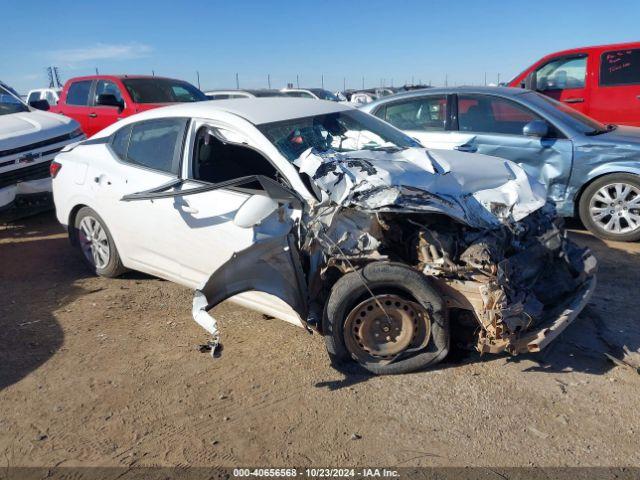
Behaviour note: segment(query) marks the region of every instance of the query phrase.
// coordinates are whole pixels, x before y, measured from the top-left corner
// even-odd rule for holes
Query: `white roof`
[[[181,116],[205,118],[215,118],[215,113],[220,111],[230,113],[243,118],[255,125],[336,112],[340,111],[353,110],[353,107],[335,102],[313,99],[276,97],[267,97],[263,98],[250,98],[208,101],[189,103],[182,103],[145,112],[145,116],[154,117],[153,113],[162,111],[161,116]]]

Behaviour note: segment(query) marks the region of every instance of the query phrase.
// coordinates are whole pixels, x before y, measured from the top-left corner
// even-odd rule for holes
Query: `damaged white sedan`
[[[338,103],[298,99],[263,98],[185,104],[154,110],[124,119],[57,157],[53,184],[57,215],[90,266],[100,275],[117,276],[129,267],[194,288],[193,316],[212,336],[215,349],[220,333],[210,309],[227,299],[323,333],[333,365],[359,365],[376,374],[408,372],[438,363],[448,352],[452,326],[462,329],[480,352],[535,352],[543,348],[577,316],[595,288],[596,261],[587,249],[580,249],[567,239],[541,184],[531,180],[517,164],[497,158],[452,151],[426,150],[405,134],[371,115]]]

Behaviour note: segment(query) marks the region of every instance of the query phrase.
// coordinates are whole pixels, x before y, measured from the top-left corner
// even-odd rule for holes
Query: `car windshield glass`
[[[347,152],[362,150],[372,150],[395,151],[407,148],[420,146],[415,140],[393,128],[388,124],[366,113],[356,110],[338,112],[258,125],[258,129],[268,138],[289,161],[295,161],[306,149],[313,148],[320,152],[332,151]]]
[[[28,112],[29,108],[22,102],[11,93],[7,90],[4,87],[0,86],[0,115],[13,114],[13,113]]]
[[[536,96],[541,100],[551,105],[562,112],[569,118],[565,119],[570,122],[573,128],[585,134],[592,134],[603,133],[611,130],[612,128],[595,120],[568,106],[545,95],[537,93],[530,93]]]
[[[207,100],[207,98],[202,92],[192,85],[186,82],[171,79],[153,78],[135,78],[133,79],[123,79],[123,83],[135,103],[162,103],[191,102]]]
[[[310,91],[314,93],[319,99],[333,101],[339,101],[338,97],[331,92],[323,89],[311,89]]]

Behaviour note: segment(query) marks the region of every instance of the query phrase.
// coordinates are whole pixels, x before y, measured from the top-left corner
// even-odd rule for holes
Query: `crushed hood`
[[[500,158],[463,152],[417,148],[411,148],[398,151],[366,150],[344,153],[307,150],[294,163],[304,173],[308,175],[328,199],[339,205],[373,211],[407,210],[444,213],[460,220],[471,226],[484,227],[521,219],[546,204],[546,189],[542,184],[530,178],[523,169],[514,163]]]
[[[31,111],[4,115],[0,115],[0,150],[9,150],[26,146],[32,144],[68,134],[79,128],[79,124],[74,120],[70,118],[55,114],[36,110]]]

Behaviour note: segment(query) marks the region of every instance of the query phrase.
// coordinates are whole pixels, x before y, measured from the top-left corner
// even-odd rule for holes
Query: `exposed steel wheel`
[[[422,348],[429,342],[431,320],[426,309],[419,304],[395,294],[386,294],[368,298],[353,308],[346,318],[344,325],[344,335],[345,345],[350,354],[360,363],[371,363],[388,364],[392,362],[403,353]]]

